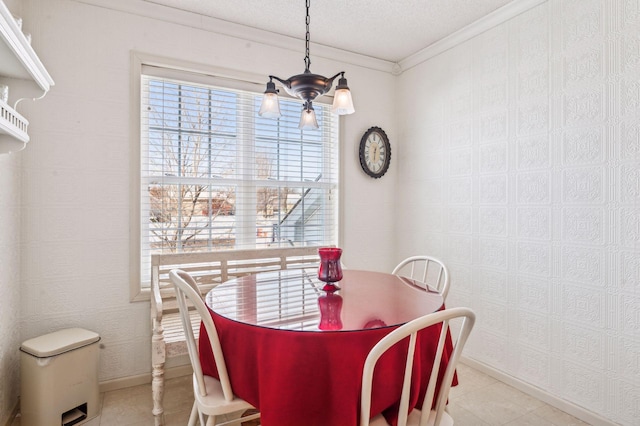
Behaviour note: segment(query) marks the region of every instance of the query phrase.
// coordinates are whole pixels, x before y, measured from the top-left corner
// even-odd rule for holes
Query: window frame
[[[153,55],[131,50],[131,61],[130,85],[131,89],[130,158],[130,257],[129,279],[130,283],[130,298],[131,302],[150,300],[150,288],[141,281],[142,264],[140,259],[142,247],[141,225],[141,193],[140,189],[141,177],[141,159],[142,153],[141,132],[142,76],[146,67],[156,67],[162,70],[163,77],[174,78],[181,80],[185,80],[185,74],[188,73],[190,82],[210,85],[213,80],[221,86],[229,88],[259,92],[263,92],[265,76],[224,68],[211,66]],[[337,152],[339,164],[336,169],[338,184],[338,196],[335,217],[335,231],[338,244],[342,241],[342,231],[341,226],[343,214],[343,184],[342,180],[343,134],[342,117],[338,117]],[[322,100],[316,103],[331,104],[332,96],[324,95]]]

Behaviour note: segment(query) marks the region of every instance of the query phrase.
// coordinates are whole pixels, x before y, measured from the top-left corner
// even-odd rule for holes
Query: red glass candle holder
[[[335,291],[339,289],[334,283],[340,281],[343,276],[341,265],[341,260],[342,249],[329,247],[318,248],[318,252],[320,259],[320,263],[318,271],[318,279],[326,284],[323,289],[325,291]]]

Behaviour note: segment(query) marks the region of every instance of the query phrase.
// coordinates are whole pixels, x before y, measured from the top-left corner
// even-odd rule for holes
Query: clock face
[[[365,173],[374,178],[380,178],[385,174],[389,167],[391,155],[391,149],[389,141],[385,132],[380,127],[371,127],[361,138],[359,150],[360,163]]]

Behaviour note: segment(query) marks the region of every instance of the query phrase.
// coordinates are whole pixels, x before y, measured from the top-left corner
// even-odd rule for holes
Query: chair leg
[[[196,401],[195,403],[194,401],[188,422],[188,426],[194,426],[196,425],[196,421],[198,418],[198,413]]]
[[[216,416],[212,415],[209,415],[206,424],[206,426],[215,426],[216,422]]]

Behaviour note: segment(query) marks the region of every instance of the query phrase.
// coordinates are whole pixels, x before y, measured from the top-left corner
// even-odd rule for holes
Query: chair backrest
[[[179,270],[176,270],[176,274],[192,287],[201,299],[203,299],[202,293],[196,281],[188,272],[181,270],[177,269]]]
[[[435,415],[434,425],[438,425],[447,403],[448,396],[456,366],[465,343],[475,322],[475,314],[470,308],[452,308],[429,314],[404,324],[384,337],[370,350],[364,365],[362,380],[360,415],[360,426],[369,426],[373,374],[377,361],[388,350],[404,339],[409,337],[409,342],[398,416],[398,426],[406,426],[409,410],[409,401],[412,377],[415,346],[418,332],[436,324],[442,324],[432,370],[423,373],[429,375],[427,388],[423,404],[421,408],[422,413],[420,422],[421,426],[427,425],[432,407],[436,385],[446,341],[450,320],[462,317],[462,322],[457,335],[453,340],[453,348],[447,364],[433,410]]]
[[[191,320],[187,300],[195,307],[205,328],[211,344],[213,354],[224,396],[227,401],[233,400],[233,394],[218,334],[210,313],[203,300],[197,286],[194,286],[195,282],[189,274],[179,269],[170,270],[170,278],[175,287],[175,292],[186,340],[189,356],[198,386],[198,391],[202,396],[206,396],[206,390],[197,344],[191,324]]]
[[[391,274],[396,274],[406,276],[410,278],[418,280],[436,288],[445,301],[449,290],[449,284],[450,276],[449,271],[445,264],[440,260],[434,257],[423,255],[418,256],[413,256],[405,259],[396,266]]]

